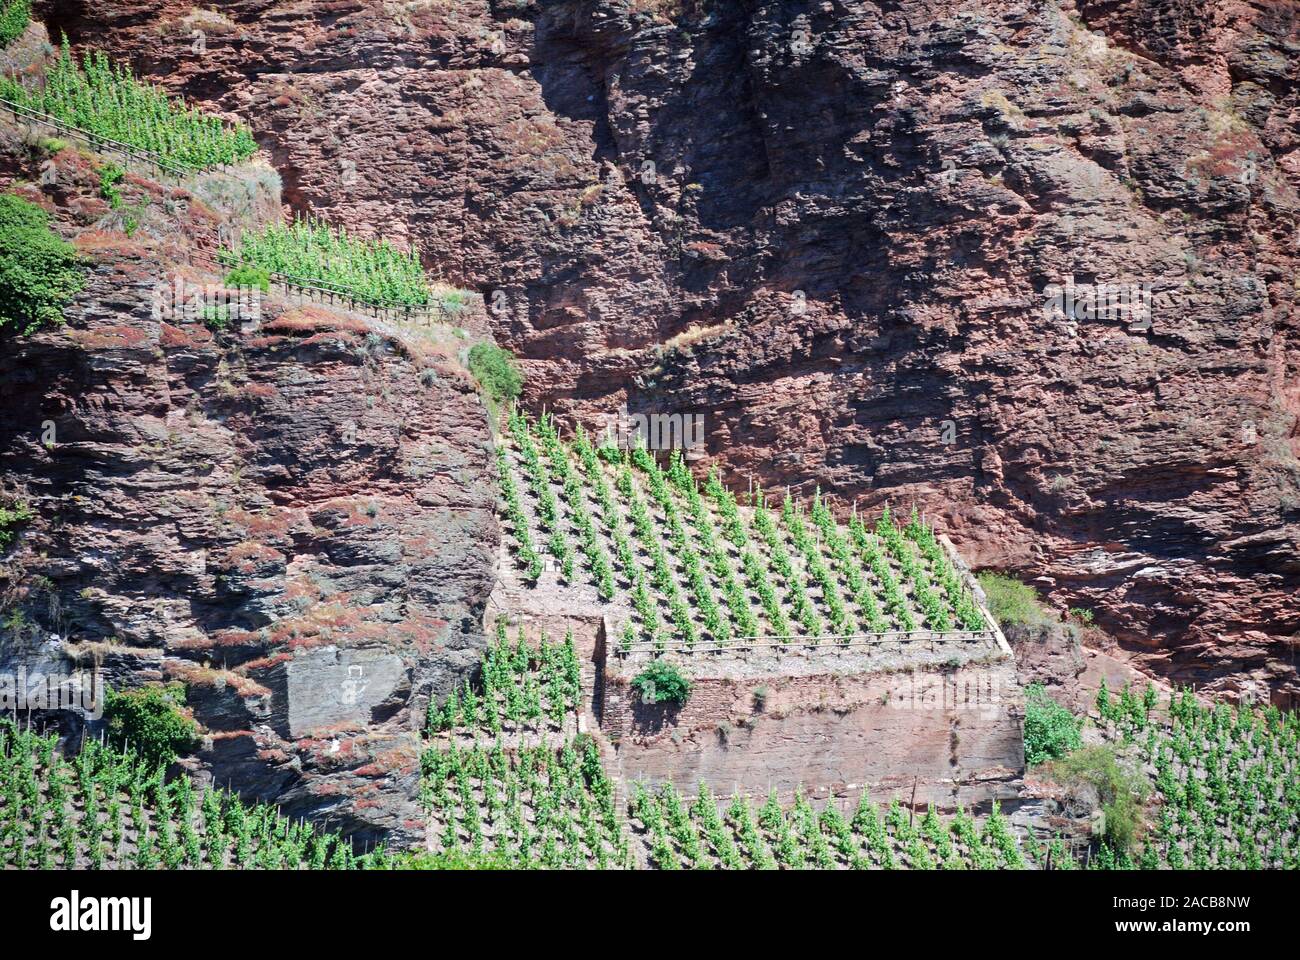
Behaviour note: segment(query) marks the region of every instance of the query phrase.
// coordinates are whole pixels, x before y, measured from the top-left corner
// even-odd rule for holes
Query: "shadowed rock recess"
[[[194,52],[188,2],[45,3],[46,24],[126,57],[162,84],[249,120],[284,176],[286,203],[364,228],[408,230],[433,270],[485,294],[498,340],[524,357],[530,401],[593,423],[617,410],[703,414],[708,454],[738,484],[819,485],[841,503],[918,502],[975,564],[1019,568],[1060,604],[1088,607],[1142,667],[1174,680],[1294,702],[1300,581],[1300,327],[1296,307],[1300,37],[1295,4],[1270,0],[1063,0],[1059,2],[677,2],[661,0],[376,3],[243,0],[205,22],[205,51]],[[1050,285],[1095,285],[1150,286],[1150,314],[1045,310]]]

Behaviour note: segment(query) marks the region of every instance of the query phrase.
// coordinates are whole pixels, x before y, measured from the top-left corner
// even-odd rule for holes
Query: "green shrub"
[[[168,764],[179,754],[192,750],[197,743],[197,724],[182,713],[183,691],[177,684],[165,688],[150,687],[120,693],[108,690],[105,705],[105,714],[109,736],[119,746],[132,748],[151,763]]]
[[[987,598],[989,611],[1001,627],[1044,622],[1046,618],[1033,588],[1012,577],[988,571],[978,573],[978,581]]]
[[[1079,723],[1069,711],[1051,699],[1041,684],[1031,684],[1025,688],[1026,708],[1023,733],[1026,763],[1032,766],[1060,758],[1082,746]]]
[[[448,313],[455,314],[463,311],[469,306],[469,291],[457,289],[446,289],[438,292],[438,299],[443,309]],[[457,329],[457,335],[463,337],[464,331]]]
[[[270,293],[270,276],[268,271],[261,267],[244,264],[236,267],[227,273],[224,282],[227,287],[236,288],[258,288],[264,293]]]
[[[1050,772],[1057,781],[1071,788],[1090,787],[1096,792],[1103,810],[1102,837],[1118,853],[1127,853],[1140,836],[1143,822],[1143,805],[1151,788],[1145,776],[1121,764],[1113,748],[1103,745],[1080,748],[1068,756],[1051,763]]]
[[[8,507],[0,507],[0,550],[6,549],[13,540],[17,527],[31,519],[35,515],[24,502],[17,502]]]
[[[50,229],[48,215],[38,206],[11,194],[2,194],[0,198],[0,333],[6,330],[30,333],[46,323],[61,323],[65,306],[86,285],[80,259],[74,248]]]
[[[496,403],[514,400],[520,395],[523,380],[514,364],[513,357],[508,351],[489,343],[478,343],[469,350],[469,369],[481,386]]]
[[[24,33],[30,21],[31,5],[30,0],[3,0],[0,4],[0,48],[5,47]]]
[[[102,198],[108,201],[110,208],[115,209],[121,207],[122,197],[117,185],[122,182],[125,176],[125,170],[116,164],[108,163],[100,167],[99,171],[100,181],[99,193]]]
[[[686,703],[690,690],[690,682],[675,666],[663,660],[654,660],[631,680],[631,686],[640,693],[643,702],[650,703],[674,702],[680,705]]]
[[[232,319],[230,307],[226,306],[208,305],[202,308],[201,319],[207,328],[215,332],[224,330],[228,328]]]

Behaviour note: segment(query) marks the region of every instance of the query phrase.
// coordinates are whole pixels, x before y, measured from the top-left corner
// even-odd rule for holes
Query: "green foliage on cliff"
[[[2,194],[0,198],[0,333],[30,333],[47,323],[61,323],[65,306],[85,285],[79,256],[74,248],[51,230],[48,214],[36,205],[11,194]]]
[[[468,360],[470,370],[483,389],[498,404],[516,399],[522,388],[522,379],[516,367],[511,353],[491,343],[479,343],[470,348]]]
[[[14,503],[7,507],[0,506],[0,550],[7,548],[14,538],[17,528],[31,519],[35,515],[28,505],[20,501]]]
[[[43,84],[29,86],[11,77],[0,77],[0,96],[30,109],[54,116],[65,123],[101,137],[152,153],[167,163],[195,170],[240,162],[255,154],[257,147],[250,130],[244,126],[229,126],[222,121],[173,99],[162,89],[135,79],[127,66],[113,64],[101,53],[87,53],[79,63],[73,56],[65,37],[60,56],[46,68]]]
[[[125,179],[125,169],[115,164],[109,163],[100,167],[100,186],[99,191],[101,198],[107,201],[112,209],[120,208],[122,201],[122,196],[118,185]]]
[[[313,218],[299,218],[288,224],[273,224],[261,231],[248,231],[242,235],[236,248],[222,251],[218,258],[228,266],[255,268],[337,291],[358,301],[378,306],[407,307],[426,307],[432,302],[432,295],[419,257],[414,250],[402,250],[386,241],[352,236],[342,227],[334,227]]]
[[[631,685],[641,696],[645,703],[659,703],[670,702],[683,705],[688,698],[691,686],[689,681],[676,666],[658,658],[649,664],[632,679]]]
[[[1045,616],[1033,588],[1012,577],[989,571],[978,573],[978,581],[987,598],[989,611],[1002,628],[1014,625],[1023,625],[1042,622]]]
[[[1033,766],[1064,756],[1082,745],[1079,723],[1069,711],[1052,700],[1041,684],[1031,684],[1025,688],[1026,704],[1023,732],[1026,764]]]
[[[1150,789],[1149,783],[1142,774],[1120,760],[1112,745],[1094,745],[1079,749],[1067,756],[1052,763],[1051,770],[1053,777],[1065,785],[1076,788],[1086,787],[1095,793],[1103,811],[1102,836],[1113,852],[1126,855],[1140,835],[1143,823],[1143,806]]]
[[[3,0],[0,4],[0,47],[5,47],[24,33],[30,21],[31,5],[30,0]]]
[[[224,281],[226,286],[232,288],[254,288],[259,289],[264,293],[269,293],[270,287],[270,280],[268,271],[260,267],[249,265],[241,265],[228,272]]]
[[[105,711],[110,739],[116,744],[133,750],[148,762],[155,764],[168,764],[179,754],[193,749],[197,740],[197,724],[181,712],[182,692],[176,687],[150,687],[121,693],[109,690],[106,698]]]

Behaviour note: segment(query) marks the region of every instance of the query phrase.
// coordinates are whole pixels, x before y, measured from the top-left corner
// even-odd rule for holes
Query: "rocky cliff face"
[[[70,147],[52,157],[11,125],[0,124],[0,182],[46,207],[92,263],[87,288],[67,313],[67,326],[8,343],[0,361],[0,488],[36,510],[0,572],[5,623],[0,664],[101,663],[110,684],[123,687],[150,680],[183,681],[206,736],[196,759],[217,783],[353,831],[362,841],[386,835],[399,844],[424,838],[416,801],[420,737],[428,696],[445,694],[476,665],[482,652],[482,609],[493,582],[497,539],[488,419],[460,359],[461,342],[452,332],[393,325],[268,297],[260,321],[217,331],[175,309],[176,284],[191,292],[218,279],[195,268],[233,209],[279,215],[274,177],[255,169],[191,192],[128,176],[118,211],[99,197],[96,161]]]
[[[889,4],[852,0],[651,0],[392,2],[235,0],[213,15],[172,0],[130,0],[107,7],[66,0],[42,5],[47,24],[125,56],[160,81],[251,121],[285,175],[285,202],[358,226],[416,239],[432,267],[485,293],[498,337],[527,359],[531,399],[591,420],[617,409],[704,414],[709,454],[735,479],[822,486],[841,500],[916,502],[940,520],[974,562],[1020,569],[1061,602],[1089,607],[1146,667],[1176,680],[1295,696],[1300,564],[1300,355],[1296,294],[1300,39],[1296,4],[1285,0],[906,0]],[[1118,304],[1086,305],[1099,284],[1118,284]],[[1052,293],[1066,285],[1084,306],[1049,309]],[[1150,311],[1124,306],[1134,286]]]

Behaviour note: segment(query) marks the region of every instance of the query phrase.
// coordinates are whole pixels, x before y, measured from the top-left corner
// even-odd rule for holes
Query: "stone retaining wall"
[[[865,789],[882,802],[896,796],[904,802],[933,803],[947,811],[960,804],[986,808],[993,799],[1015,800],[1024,772],[1022,734],[1023,700],[1010,657],[994,661],[860,675],[747,678],[706,677],[694,679],[690,698],[681,709],[642,704],[625,676],[608,675],[602,731],[616,744],[615,772],[626,781],[672,782],[685,791],[694,791],[702,780],[717,794],[746,793],[764,795],[771,789],[788,798],[801,784],[811,796],[856,795]]]

